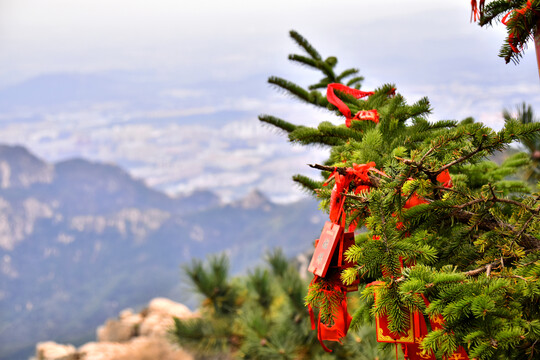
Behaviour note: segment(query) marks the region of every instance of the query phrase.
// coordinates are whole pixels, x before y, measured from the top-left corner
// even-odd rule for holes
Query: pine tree
[[[508,35],[500,50],[499,56],[505,59],[506,63],[513,62],[518,63],[523,55],[523,50],[529,40],[534,41],[539,62],[539,71],[540,69],[540,0],[493,0],[485,4],[485,0],[480,0],[479,5],[476,0],[471,0],[472,8],[471,21],[479,19],[479,26],[490,26],[498,22],[502,23],[506,26]]]
[[[461,345],[472,359],[540,359],[540,287],[538,281],[540,273],[540,202],[540,193],[533,193],[527,183],[509,178],[531,162],[525,153],[514,154],[499,165],[486,159],[491,155],[505,149],[514,141],[531,142],[540,130],[539,122],[523,123],[509,116],[501,130],[495,131],[472,119],[428,121],[431,108],[427,97],[409,105],[402,94],[395,93],[394,85],[386,84],[359,99],[349,91],[334,91],[344,106],[336,107],[319,90],[333,83],[359,88],[361,81],[355,68],[336,73],[337,58],[324,59],[300,34],[292,31],[290,35],[306,54],[288,56],[293,61],[323,73],[322,80],[306,88],[287,80],[271,77],[268,81],[304,102],[333,112],[342,124],[323,122],[316,128],[297,125],[270,115],[260,115],[260,120],[284,131],[293,143],[328,147],[330,154],[326,163],[311,165],[323,171],[320,181],[297,174],[293,179],[321,201],[321,208],[330,211],[336,196],[345,196],[344,210],[348,226],[356,223],[356,244],[344,254],[357,265],[341,274],[342,280],[350,284],[356,277],[360,278],[359,308],[355,311],[351,325],[353,331],[363,324],[373,324],[374,317],[387,315],[390,331],[399,332],[405,330],[412,313],[417,310],[425,319],[443,319],[441,329],[432,329],[421,342],[421,349],[434,354],[438,359],[449,358]],[[319,308],[323,322],[332,323],[337,299],[323,289],[326,280],[322,278],[320,283],[312,285],[306,303]],[[355,169],[355,164],[368,164],[364,178],[356,178],[335,195],[331,190],[338,173],[345,176]],[[517,1],[500,0],[486,6],[485,13],[495,13],[495,7],[517,6]],[[378,280],[378,286],[365,286]]]
[[[524,169],[524,178],[533,186],[540,181],[540,136],[536,136],[529,139],[525,139],[521,142],[529,156],[531,161],[529,166]],[[515,116],[507,109],[503,110],[503,116],[506,121],[510,121],[514,118],[524,124],[539,122],[535,117],[532,107],[524,102],[519,106],[517,106]]]
[[[246,276],[231,278],[228,269],[228,259],[223,255],[209,257],[206,263],[196,259],[184,269],[196,292],[203,297],[199,318],[187,320],[175,319],[175,326],[171,332],[175,341],[184,348],[191,351],[198,359],[329,359],[390,360],[388,352],[379,353],[374,334],[370,329],[363,327],[342,347],[336,347],[335,354],[331,355],[324,352],[320,346],[315,333],[310,330],[310,318],[304,306],[304,300],[308,283],[300,277],[299,273],[281,251],[276,250],[267,256],[267,266],[254,269]]]

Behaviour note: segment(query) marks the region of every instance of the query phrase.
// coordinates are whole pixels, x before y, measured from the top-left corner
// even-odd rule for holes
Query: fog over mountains
[[[187,287],[183,285],[179,265],[194,257],[201,258],[210,253],[225,251],[230,255],[233,272],[240,272],[258,263],[266,250],[280,246],[291,257],[309,248],[324,220],[324,214],[320,213],[314,200],[306,200],[286,205],[276,205],[255,189],[243,199],[224,205],[216,194],[203,190],[181,198],[172,198],[133,178],[117,166],[78,159],[49,163],[38,158],[23,147],[1,145],[0,150],[0,306],[2,320],[0,327],[0,359],[23,359],[31,353],[36,342],[44,340],[79,343],[92,339],[95,326],[125,307],[136,307],[157,296],[165,296],[183,302],[189,301]]]
[[[288,144],[286,137],[260,124],[256,116],[263,112],[282,114],[285,110],[289,115],[315,124],[329,115],[282,97],[267,86],[265,78],[239,80],[235,82],[183,86],[177,82],[141,72],[110,71],[97,73],[55,73],[38,76],[0,90],[0,143],[22,144],[48,161],[55,162],[77,157],[120,165],[136,178],[142,179],[151,187],[172,195],[187,194],[197,190],[210,190],[219,194],[220,198],[228,202],[242,198],[252,188],[258,188],[273,200],[283,203],[301,199],[302,193],[293,184],[290,178],[294,173],[317,174],[305,165],[326,158],[326,150],[318,148],[305,148]]]

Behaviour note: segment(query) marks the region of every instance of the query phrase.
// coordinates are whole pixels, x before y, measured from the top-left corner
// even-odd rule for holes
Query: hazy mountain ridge
[[[184,302],[188,298],[180,284],[181,278],[178,266],[192,257],[203,257],[210,252],[226,251],[230,254],[232,271],[242,271],[258,262],[265,250],[279,246],[291,255],[306,248],[314,239],[323,219],[313,200],[286,205],[275,205],[255,190],[240,201],[227,205],[220,204],[218,197],[210,192],[200,192],[184,198],[171,198],[136,181],[118,167],[75,159],[51,165],[33,156],[21,147],[0,146],[0,164],[8,164],[0,169],[0,178],[8,178],[7,186],[0,189],[0,306],[3,320],[0,326],[0,359],[23,359],[37,341],[46,340],[77,342],[91,340],[93,328],[122,308],[142,304],[157,296],[167,296]]]

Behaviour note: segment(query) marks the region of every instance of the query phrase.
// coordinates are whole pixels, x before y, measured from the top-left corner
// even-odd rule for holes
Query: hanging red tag
[[[341,275],[342,271],[355,265],[354,262],[347,261],[345,257],[345,253],[351,246],[355,244],[354,232],[348,232],[343,235],[342,239],[336,249],[335,253],[332,258],[331,265],[325,277],[336,283],[340,284],[341,288],[348,292],[357,291],[360,279],[356,278],[354,282],[348,285],[344,283],[341,279]]]
[[[387,314],[384,315],[376,316],[376,333],[378,342],[395,343],[401,343],[412,344],[415,342],[414,333],[414,328],[413,319],[411,315],[409,318],[409,322],[406,329],[402,332],[398,333],[391,332],[388,327],[389,323]]]
[[[378,342],[394,343],[407,344],[412,344],[415,342],[414,329],[414,323],[413,314],[410,314],[409,318],[409,322],[406,328],[403,332],[397,333],[393,332],[388,328],[389,322],[388,315],[386,314],[376,316],[376,337]],[[367,287],[372,286],[380,286],[385,283],[381,281],[376,281],[367,285]],[[375,292],[375,305],[377,302],[376,290]]]
[[[325,277],[327,271],[330,265],[335,249],[343,235],[343,228],[337,224],[327,221],[324,226],[320,237],[317,243],[313,256],[307,270],[320,277]]]
[[[405,360],[436,360],[435,356],[432,351],[424,351],[419,347],[425,337],[428,333],[426,322],[421,312],[415,311],[414,316],[415,342],[412,344],[402,344],[402,349],[404,354]]]
[[[462,346],[458,346],[457,350],[449,357],[445,358],[448,360],[470,360],[466,351]],[[440,314],[430,318],[430,323],[432,330],[438,330],[443,329],[445,321],[442,315]],[[427,308],[431,304],[425,296],[425,295],[421,294],[421,298],[422,297]]]

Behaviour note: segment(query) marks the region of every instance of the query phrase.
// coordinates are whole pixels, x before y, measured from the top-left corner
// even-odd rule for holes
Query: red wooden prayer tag
[[[325,277],[327,271],[329,267],[335,250],[343,235],[343,227],[331,222],[327,221],[323,228],[320,238],[317,243],[316,248],[308,268],[309,271],[320,277]]]

